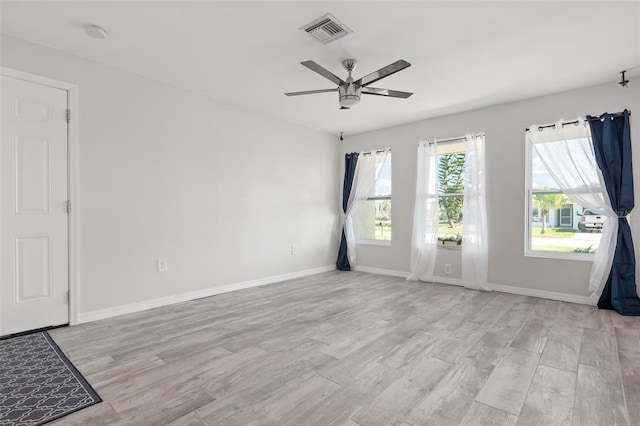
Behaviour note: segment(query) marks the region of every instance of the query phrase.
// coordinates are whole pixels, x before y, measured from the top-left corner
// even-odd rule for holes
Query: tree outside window
[[[438,236],[439,240],[460,240],[462,232],[462,224],[463,220],[462,213],[464,197],[464,175],[465,161],[464,146],[461,142],[452,144],[445,144],[438,146],[437,165],[438,193],[438,201],[440,212],[439,229]]]
[[[534,206],[541,212],[542,218],[542,225],[540,234],[546,234],[548,220],[548,215],[551,209],[558,210],[562,208],[567,204],[570,203],[570,199],[561,193],[534,193],[533,198]],[[542,187],[541,190],[549,190],[549,187]]]

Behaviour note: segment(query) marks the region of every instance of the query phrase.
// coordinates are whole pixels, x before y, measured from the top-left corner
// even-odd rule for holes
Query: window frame
[[[387,246],[391,246],[391,242],[393,238],[393,232],[388,240],[382,240],[367,238],[362,238],[356,237],[356,244],[359,245]],[[367,202],[369,201],[384,200],[389,200],[392,207],[393,205],[392,197],[393,195],[393,160],[392,151],[393,150],[389,149],[389,162],[391,166],[391,191],[390,195],[380,196],[375,195],[367,198]],[[378,149],[373,151],[377,155],[378,155],[386,150],[382,150]],[[375,190],[375,182],[374,184],[374,192]],[[375,223],[373,228],[375,229]],[[375,237],[375,230],[374,234]]]
[[[524,217],[525,221],[524,232],[524,256],[527,257],[553,259],[587,261],[592,263],[596,254],[592,253],[557,252],[542,250],[534,250],[532,245],[533,217],[533,195],[536,193],[548,193],[553,194],[558,193],[569,196],[560,190],[535,190],[532,188],[533,184],[532,179],[532,164],[533,158],[532,153],[534,146],[525,133],[525,208]]]

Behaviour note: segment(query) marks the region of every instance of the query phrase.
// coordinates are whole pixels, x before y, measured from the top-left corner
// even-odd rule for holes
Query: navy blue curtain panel
[[[588,115],[597,164],[601,170],[613,210],[617,212],[619,225],[616,248],[611,271],[597,306],[602,309],[612,309],[623,315],[629,315],[640,316],[640,299],[637,294],[636,279],[635,275],[636,263],[631,231],[626,217],[634,207],[634,190],[632,170],[631,143],[629,111],[625,110],[622,116],[613,117],[606,113],[602,115],[600,120],[593,120]]]
[[[355,171],[358,159],[358,153],[349,153],[345,155],[345,172],[343,186],[343,199],[342,204],[343,210],[346,214],[347,204],[351,191],[355,174]],[[342,228],[341,240],[336,265],[338,270],[346,271],[350,271],[351,267],[348,260],[347,247],[347,240],[343,229]]]

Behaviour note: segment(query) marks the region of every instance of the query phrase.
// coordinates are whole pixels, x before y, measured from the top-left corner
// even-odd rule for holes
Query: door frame
[[[572,203],[569,203],[562,206],[562,207],[558,209],[558,226],[560,227],[569,228],[573,228],[574,207]],[[565,210],[566,209],[570,209],[570,214],[568,215],[563,216],[563,210]],[[563,218],[567,219],[568,217],[569,223],[570,224],[563,224],[562,219],[563,221]]]
[[[0,65],[0,75],[67,91],[67,107],[70,111],[70,121],[67,127],[67,186],[68,198],[71,202],[71,212],[67,215],[68,227],[68,256],[69,326],[78,324],[80,300],[79,267],[78,257],[79,253],[79,206],[80,202],[79,195],[78,130],[79,117],[78,96],[78,85],[6,67]]]

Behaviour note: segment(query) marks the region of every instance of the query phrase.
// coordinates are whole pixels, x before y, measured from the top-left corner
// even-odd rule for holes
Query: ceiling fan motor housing
[[[343,85],[339,86],[339,102],[340,106],[347,108],[351,108],[359,104],[361,96],[361,86],[353,83]]]

